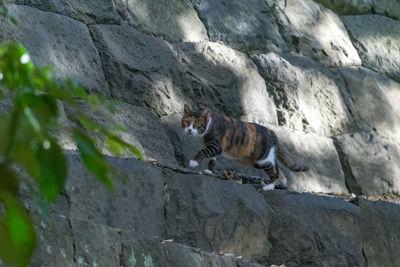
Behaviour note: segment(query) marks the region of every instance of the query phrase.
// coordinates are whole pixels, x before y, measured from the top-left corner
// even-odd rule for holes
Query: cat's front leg
[[[193,168],[198,166],[200,161],[206,158],[212,158],[222,153],[222,148],[219,142],[215,142],[208,145],[197,153],[189,163],[189,166]]]

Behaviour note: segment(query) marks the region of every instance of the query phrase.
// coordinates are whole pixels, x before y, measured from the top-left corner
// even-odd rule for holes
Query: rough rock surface
[[[282,37],[271,13],[272,9],[265,1],[259,0],[239,1],[241,0],[225,0],[219,1],[207,0],[197,1],[197,3],[195,7],[208,32],[211,41],[221,41],[232,47],[244,52],[271,51],[281,51],[287,49],[287,45]]]
[[[378,15],[363,15],[359,16],[349,16],[341,17],[344,23],[363,62],[363,66],[385,74],[399,82],[400,82],[400,21],[399,21]],[[380,48],[385,47],[385,49]]]
[[[5,0],[11,2],[21,5],[25,5],[37,8],[42,10],[56,13],[65,15],[74,19],[84,22],[85,24],[102,23],[117,23],[121,21],[118,7],[122,5],[116,6],[115,2],[118,4],[121,0],[114,1],[112,0],[88,0],[84,1],[76,0],[12,0]]]
[[[148,1],[144,0],[128,0],[127,5],[129,10],[133,15],[140,28],[148,32],[163,36],[165,38],[172,41],[204,41],[208,40],[207,32],[205,27],[199,18],[196,11],[193,6],[192,1],[188,0],[183,1],[179,0]]]
[[[297,131],[292,131],[284,127],[269,126],[277,135],[282,143],[289,152],[288,155],[295,163],[305,166],[309,166],[310,170],[306,172],[296,173],[284,168],[284,173],[288,180],[289,190],[300,192],[333,192],[339,194],[348,192],[345,182],[345,178],[343,173],[338,154],[334,148],[334,144],[331,138],[322,137],[311,133],[304,133]]]
[[[400,2],[396,0],[355,0],[351,1],[345,0],[316,0],[314,1],[319,2],[339,15],[356,15],[376,13],[377,14],[387,16],[399,20],[400,18]]]
[[[192,107],[214,107],[224,111],[229,115],[237,117],[241,116],[259,122],[276,123],[276,118],[273,103],[268,97],[264,82],[258,73],[255,65],[245,55],[225,46],[215,43],[184,43],[176,48],[165,42],[125,26],[98,25],[91,28],[106,70],[105,74],[114,97],[132,104],[150,107],[159,115],[166,115],[182,112],[183,103],[193,104]]]
[[[303,264],[329,266],[363,266],[366,262],[373,265],[381,262],[393,267],[399,262],[396,245],[400,238],[398,227],[400,208],[397,204],[380,201],[374,202],[359,197],[352,203],[333,197],[276,190],[260,194],[250,185],[242,185],[232,181],[224,181],[211,176],[183,174],[132,159],[107,158],[111,163],[129,176],[125,182],[116,181],[116,189],[114,193],[107,192],[102,184],[84,170],[78,156],[71,154],[69,158],[70,173],[66,191],[50,209],[50,217],[44,215],[25,190],[22,196],[36,222],[40,243],[32,260],[32,266],[45,265],[69,266],[73,265],[124,266],[149,266],[150,262],[155,266],[270,266],[270,264],[296,266]],[[382,246],[388,249],[382,252]]]
[[[360,213],[360,208],[347,202],[329,197],[323,197],[306,194],[298,194],[279,191],[265,192],[264,197],[274,211],[274,215],[271,222],[270,235],[270,239],[272,247],[268,263],[279,265],[284,264],[289,267],[307,264],[314,266],[364,266],[364,258],[362,254],[360,232],[359,226],[361,222]]]
[[[386,76],[361,67],[349,67],[347,68],[342,68],[338,70],[344,80],[345,84],[342,88],[342,92],[344,96],[344,100],[350,112],[354,118],[353,126],[359,131],[375,131],[381,136],[400,144],[399,131],[400,133],[400,105],[397,104],[400,97],[400,84],[393,81]]]
[[[397,266],[400,262],[400,256],[397,250],[397,245],[400,240],[399,224],[400,220],[399,206],[392,203],[381,201],[375,201],[373,202],[360,198],[357,204],[361,207],[362,221],[362,228],[363,252],[368,266]],[[385,249],[381,250],[383,246]]]
[[[10,13],[18,22],[17,26],[5,19],[0,19],[0,40],[15,40],[20,42],[27,48],[34,63],[39,66],[46,65],[50,65],[54,67],[57,78],[64,79],[69,77],[77,81],[90,91],[102,94],[109,95],[109,91],[107,83],[104,77],[100,60],[96,47],[94,45],[87,27],[82,23],[65,16],[59,15],[54,13],[44,12],[37,9],[26,6],[20,6],[12,5],[8,7]]]
[[[351,191],[358,194],[369,195],[380,195],[385,193],[400,192],[400,168],[398,163],[400,159],[400,146],[383,139],[373,133],[362,132],[335,137],[335,141],[340,157],[348,186]]]
[[[280,31],[289,44],[290,48],[298,53],[330,66],[360,65],[361,61],[355,49],[341,20],[336,14],[311,0],[296,1],[298,0],[287,0],[287,6],[278,10],[276,15]]]
[[[284,125],[296,130],[315,133],[324,136],[329,136],[347,132],[351,126],[351,118],[348,112],[341,93],[341,87],[345,84],[338,80],[332,70],[307,58],[298,56],[291,54],[281,54],[270,53],[256,55],[252,57],[258,67],[261,74],[266,82],[268,92],[272,97],[277,107],[278,119],[280,125]]]
[[[398,0],[315,0],[268,0],[198,1],[90,0],[7,0],[10,13],[18,22],[17,27],[4,18],[0,18],[0,40],[16,40],[25,45],[36,65],[52,64],[58,78],[71,77],[84,85],[88,91],[105,94],[122,102],[116,106],[116,114],[86,114],[94,121],[106,125],[109,120],[128,129],[120,136],[139,148],[145,156],[157,160],[162,167],[128,158],[109,158],[112,164],[128,176],[126,182],[116,181],[116,192],[111,194],[83,169],[80,158],[74,155],[69,156],[70,172],[66,189],[49,211],[54,217],[48,217],[28,191],[24,189],[21,197],[35,220],[39,243],[31,266],[229,266],[268,266],[272,264],[291,266],[399,266],[400,260],[397,249],[400,244],[399,221],[400,209],[397,204],[380,201],[375,202],[351,195],[382,195],[389,201],[400,194],[400,137],[400,98],[398,41],[399,13]],[[211,108],[233,117],[266,125],[275,131],[294,161],[310,167],[309,172],[293,173],[284,168],[289,184],[289,191],[259,192],[252,186],[196,173],[207,167],[206,161],[192,172],[184,168],[202,142],[182,135],[180,120],[184,102],[196,109]],[[267,178],[265,173],[252,167],[246,167],[219,156],[216,169],[232,169],[237,172]],[[55,133],[64,149],[76,150],[66,131],[73,122],[66,107],[61,118],[63,127]],[[5,114],[13,107],[7,97],[0,102],[0,113]],[[317,196],[319,191],[330,194],[335,193],[338,197]],[[352,199],[350,203],[339,198]]]

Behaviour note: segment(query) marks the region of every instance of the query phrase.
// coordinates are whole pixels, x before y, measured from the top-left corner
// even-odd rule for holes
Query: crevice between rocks
[[[209,26],[208,24],[203,21],[207,19],[204,19],[200,14],[199,9],[197,5],[195,3],[193,6],[194,11],[195,10],[198,17],[201,22],[204,26],[206,30],[208,41],[211,41],[211,39],[209,31],[210,31]]]
[[[72,258],[74,263],[77,263],[76,254],[76,250],[75,237],[73,231],[72,221],[70,217],[70,215],[69,213],[66,217],[71,233],[72,243],[72,249],[73,255],[72,253],[73,258]],[[60,195],[64,195],[66,199],[69,206],[69,210],[70,210],[71,202],[70,196],[69,196],[68,192],[65,191],[60,193],[62,194]]]
[[[106,74],[103,60],[99,52],[99,49],[96,44],[95,39],[91,30],[89,26],[85,24],[87,28],[92,42],[96,50],[96,52],[99,58],[101,66],[102,71],[105,79],[107,83],[107,84],[111,99],[115,100],[115,98],[112,91],[111,87],[111,83],[107,75]]]
[[[364,267],[368,267],[368,260],[367,256],[365,252],[365,248],[363,243],[362,248],[362,254],[364,258],[365,261],[364,266]]]
[[[199,8],[198,8],[197,4],[193,4],[193,8],[195,11],[197,15],[197,16],[205,28],[206,30],[207,36],[209,43],[211,40],[211,38],[209,32],[209,28],[207,24],[205,22],[204,24],[204,19],[200,14]]]
[[[342,145],[337,139],[336,137],[332,137],[333,143],[338,154],[342,170],[344,174],[346,188],[348,189],[349,193],[353,193],[356,195],[362,195],[362,191],[360,186],[354,176],[349,160],[348,156],[344,153]]]

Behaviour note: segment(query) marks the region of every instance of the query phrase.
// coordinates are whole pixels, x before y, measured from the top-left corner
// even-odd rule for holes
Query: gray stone
[[[281,54],[269,53],[256,55],[252,57],[265,81],[267,85],[267,90],[274,100],[277,107],[278,117],[279,124],[297,130],[315,133],[324,136],[330,136],[348,132],[352,122],[343,99],[340,88],[344,86],[343,81],[339,80],[333,71],[325,66],[309,59],[291,54]]]
[[[396,0],[351,0],[353,1],[345,0],[316,0],[314,1],[319,2],[339,15],[356,15],[376,13],[377,14],[387,16],[396,19],[400,19],[400,2]]]
[[[311,170],[304,172],[292,172],[285,168],[283,168],[285,175],[288,180],[289,190],[301,192],[314,192],[335,193],[340,194],[348,192],[338,154],[335,149],[334,143],[331,138],[323,137],[310,133],[294,132],[284,127],[270,126],[269,128],[273,130],[277,135],[280,141],[286,149],[289,157],[296,163],[301,165],[308,166]]]
[[[134,16],[136,22],[140,24],[139,28],[157,35],[160,35],[167,39],[175,42],[186,41],[203,41],[208,40],[207,32],[204,26],[198,17],[191,0],[170,0],[156,1],[134,0],[128,0],[127,3],[129,10]]]
[[[288,0],[286,8],[278,9],[276,15],[281,35],[287,40],[289,47],[298,53],[330,66],[338,66],[361,65],[361,60],[349,37],[345,27],[340,19],[336,14],[322,6],[310,0],[299,1],[295,0]]]
[[[362,217],[362,222],[363,253],[368,264],[368,266],[398,266],[400,263],[400,257],[397,244],[400,242],[400,209],[399,205],[379,200],[377,201],[369,201],[359,197],[357,204],[360,206]]]
[[[66,189],[69,195],[71,203],[71,207],[70,216],[76,219],[83,220],[124,230],[134,231],[141,234],[159,236],[162,232],[164,219],[163,215],[164,195],[164,178],[160,169],[151,164],[132,159],[112,158],[107,158],[118,171],[128,176],[121,181],[114,181],[116,185],[115,193],[107,191],[104,185],[85,170],[78,156],[71,156],[69,159],[69,178],[67,182]]]
[[[210,266],[215,267],[219,266],[234,267],[263,267],[261,265],[241,259],[233,258],[237,255],[226,256],[228,255],[219,255],[177,243],[171,240],[167,241],[162,241],[156,238],[141,238],[131,232],[128,233],[122,232],[121,236],[123,247],[121,258],[121,265],[125,266],[146,267],[150,266],[150,262],[155,266],[175,267],[180,266],[190,266],[197,267]]]
[[[259,122],[276,123],[276,115],[273,104],[267,94],[264,81],[258,73],[256,67],[245,55],[220,44],[207,42],[193,43],[183,43],[174,48],[166,42],[139,32],[129,27],[121,26],[98,25],[92,27],[93,36],[100,53],[113,96],[129,103],[136,105],[149,107],[159,115],[181,114],[184,103],[188,103],[194,108],[212,108],[221,109],[229,115]]]
[[[230,116],[248,121],[264,124],[277,124],[276,112],[274,104],[272,100],[268,95],[264,80],[259,74],[256,65],[243,54],[218,43],[204,42],[200,43],[184,43],[178,46],[178,52],[180,61],[186,68],[186,75],[191,78],[192,98],[190,102],[192,107],[198,107],[215,108]],[[182,111],[182,106],[180,106],[179,115]],[[196,103],[202,102],[201,107]]]
[[[114,97],[134,105],[149,107],[154,110],[157,114],[170,114],[177,111],[181,104],[182,94],[177,88],[181,88],[176,83],[174,77],[178,78],[183,75],[181,68],[176,57],[176,53],[170,44],[157,38],[142,33],[126,25],[119,26],[111,25],[97,25],[90,28],[92,33],[93,39],[99,51],[107,79],[109,83],[111,92]]]
[[[341,88],[347,106],[354,119],[354,126],[357,130],[370,131],[376,131],[377,134],[394,142],[400,145],[399,131],[400,133],[400,105],[397,103],[400,98],[400,84],[393,81],[385,76],[361,67],[346,67],[338,70],[345,82],[345,86]]]
[[[362,65],[366,67],[385,74],[399,82],[400,82],[400,22],[383,16],[375,15],[362,15],[360,16],[347,16],[341,17],[344,23],[362,60]]]
[[[37,239],[36,247],[30,262],[30,266],[60,266],[65,267],[73,266],[74,248],[74,240],[69,218],[70,204],[67,196],[63,194],[58,196],[55,202],[51,204],[44,200],[35,184],[30,179],[21,184],[20,193],[20,199],[31,216],[35,228]],[[19,177],[27,178],[27,174],[21,170],[17,170]]]
[[[73,266],[73,258],[74,254],[73,247],[73,236],[67,218],[54,218],[50,223],[36,222],[36,231],[38,239],[37,245],[30,263],[30,266]]]
[[[106,128],[111,129],[118,127],[122,127],[124,131],[113,131],[124,141],[136,147],[142,154],[145,159],[154,159],[165,164],[173,165],[177,165],[174,153],[174,148],[159,118],[152,112],[144,108],[131,105],[124,102],[117,101],[108,103],[112,106],[113,112],[109,111],[106,105],[102,105],[97,111],[93,111],[87,104],[80,107],[81,112],[91,120],[101,125]],[[106,155],[113,155],[109,148],[104,136],[100,134],[98,135],[90,131],[91,138],[95,135],[98,140],[97,144],[101,147],[102,153]],[[65,149],[72,150],[76,150],[75,142],[69,137],[62,136],[61,141]],[[72,124],[79,127],[77,121],[71,115],[72,112],[67,108],[66,112],[69,120],[67,123]],[[120,156],[125,157],[130,157],[134,156],[126,151]]]
[[[349,190],[357,194],[370,195],[379,195],[394,192],[400,193],[400,168],[398,164],[400,160],[400,146],[383,139],[373,133],[359,132],[335,137],[335,143],[339,153]]]
[[[73,233],[75,250],[74,253],[74,259],[76,266],[119,266],[120,260],[119,259],[122,247],[117,229],[111,228],[104,225],[82,220],[71,219],[71,225]]]
[[[255,260],[262,263],[266,261],[269,251],[268,229],[272,214],[268,205],[260,194],[250,185],[242,185],[232,181],[225,181],[211,177],[196,175],[184,175],[166,171],[166,178],[167,183],[165,196],[166,200],[165,213],[166,238],[173,238],[176,242],[203,249],[207,251],[216,252],[232,253],[236,255],[240,255],[247,259]]]
[[[277,190],[263,192],[265,199],[273,209],[274,215],[271,222],[269,240],[271,241],[272,247],[268,261],[268,265],[272,264],[279,265],[283,264],[288,267],[301,265],[314,266],[364,266],[365,261],[361,250],[362,242],[360,235],[360,229],[361,219],[360,208],[342,200],[330,197],[323,197],[314,195],[293,193]]]
[[[215,41],[221,41],[234,48],[246,52],[253,52],[278,51],[287,50],[286,43],[280,35],[279,30],[271,14],[272,8],[267,5],[265,1],[259,0],[239,1],[241,0],[222,0],[220,1],[206,0],[197,1],[196,8],[202,21],[207,29],[210,40]]]
[[[61,15],[41,11],[35,8],[24,6],[9,5],[9,13],[18,20],[18,25],[14,25],[9,21],[3,18],[0,19],[0,40],[16,40],[24,45],[27,49],[34,63],[39,66],[50,65],[54,67],[56,78],[64,79],[69,77],[79,82],[89,91],[107,95],[109,95],[109,90],[103,73],[99,56],[90,36],[88,29],[84,24]]]
[[[84,22],[85,24],[102,23],[119,23],[122,19],[118,11],[122,7],[118,0],[117,1],[109,0],[88,0],[84,1],[76,0],[5,0],[8,2],[12,2],[20,5],[24,5],[37,8],[45,11],[57,13]]]
[[[78,157],[70,156],[69,165],[74,167],[70,169],[69,177],[66,188],[71,202],[70,214],[72,218],[121,229],[125,231],[133,231],[140,236],[155,236],[165,239],[173,239],[177,242],[196,247],[209,251],[231,253],[250,259],[264,260],[268,253],[269,247],[268,238],[268,227],[271,216],[270,209],[263,199],[251,185],[241,185],[231,181],[224,181],[210,176],[192,175],[185,175],[156,167],[151,164],[131,159],[109,159],[117,170],[128,175],[125,183],[116,182],[116,189],[113,194],[109,194],[101,183],[96,180],[83,169]]]

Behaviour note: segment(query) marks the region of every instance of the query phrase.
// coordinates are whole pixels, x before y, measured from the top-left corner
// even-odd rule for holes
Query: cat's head
[[[207,109],[201,112],[194,112],[190,109],[188,105],[184,104],[184,110],[183,115],[181,121],[182,127],[184,130],[185,134],[187,134],[195,136],[200,136],[206,131],[209,121],[210,115],[208,110]]]

